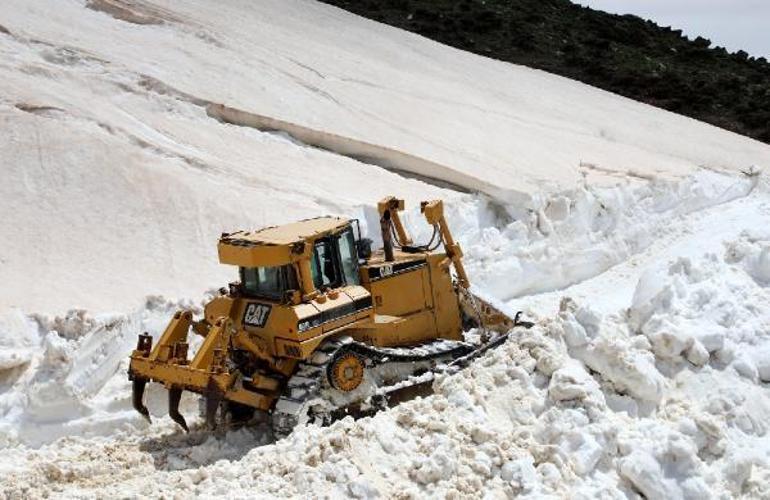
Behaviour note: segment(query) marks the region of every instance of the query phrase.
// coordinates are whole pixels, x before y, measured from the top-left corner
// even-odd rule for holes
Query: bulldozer
[[[202,413],[210,429],[229,422],[253,418],[256,412],[269,416],[275,437],[287,436],[298,424],[330,422],[338,412],[386,398],[389,393],[441,371],[462,366],[479,354],[502,343],[517,322],[469,291],[470,284],[462,260],[463,252],[448,229],[442,200],[421,202],[421,213],[434,231],[431,240],[422,245],[413,244],[401,220],[405,201],[389,196],[378,203],[382,248],[372,252],[371,240],[362,237],[359,220],[326,216],[254,231],[223,232],[217,245],[220,263],[238,267],[239,278],[206,304],[201,318],[194,318],[192,310],[177,311],[156,343],[148,333],[140,333],[136,349],[130,354],[129,378],[132,382],[132,406],[149,421],[151,416],[143,400],[148,381],[164,384],[168,391],[169,416],[188,432],[187,420],[178,411],[183,390],[201,394]],[[189,334],[203,337],[195,353],[191,354]],[[468,331],[481,332],[473,342],[465,338]]]

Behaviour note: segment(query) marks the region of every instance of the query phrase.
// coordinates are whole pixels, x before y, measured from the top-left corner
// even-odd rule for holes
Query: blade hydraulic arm
[[[460,245],[456,243],[450,231],[444,215],[444,209],[442,200],[421,202],[421,211],[430,225],[437,229],[448,259],[442,264],[445,266],[454,265],[458,282],[465,290],[471,286],[462,261],[463,254]],[[380,217],[382,236],[386,258],[386,261],[393,261],[393,237],[397,238],[397,243],[404,248],[411,245],[412,241],[405,229],[399,214],[405,207],[404,200],[391,196],[385,198],[378,203],[378,210]]]
[[[448,261],[443,265],[453,264],[456,272],[459,284],[464,288],[469,288],[470,283],[462,261],[463,254],[460,245],[455,242],[450,231],[444,215],[443,202],[438,200],[421,203],[421,210],[427,221],[432,226],[437,227],[443,242]]]
[[[381,220],[386,220],[390,222],[395,230],[399,245],[410,245],[412,242],[407,233],[400,218],[399,212],[404,209],[405,205],[404,200],[391,196],[385,198],[378,203],[378,210]]]

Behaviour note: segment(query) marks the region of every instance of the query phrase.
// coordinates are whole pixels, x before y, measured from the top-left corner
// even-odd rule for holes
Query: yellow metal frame
[[[462,251],[449,232],[441,201],[422,202],[421,210],[428,223],[440,230],[445,252],[419,251],[395,251],[392,261],[386,262],[381,251],[360,266],[362,284],[322,292],[313,286],[310,260],[316,240],[346,230],[352,224],[348,220],[330,217],[311,219],[290,225],[253,232],[241,232],[223,235],[218,244],[220,262],[245,267],[294,265],[302,289],[283,302],[227,294],[213,299],[205,307],[203,318],[195,322],[190,311],[177,311],[153,349],[149,337],[141,337],[139,347],[132,353],[129,371],[134,379],[162,382],[168,388],[189,390],[203,395],[215,390],[228,400],[263,410],[269,410],[280,393],[283,381],[295,371],[298,362],[310,358],[324,339],[348,334],[359,340],[381,346],[413,345],[438,338],[462,339],[460,304],[450,270],[454,266],[459,286],[468,287],[469,283],[462,261]],[[391,223],[401,245],[412,245],[398,213],[405,208],[403,200],[388,196],[377,204],[386,231]],[[232,347],[251,353],[264,367],[246,379],[237,371],[230,371],[228,360]],[[271,308],[268,318],[262,327],[243,324],[244,311],[254,301]],[[188,335],[191,330],[205,338],[192,359],[188,359]],[[315,327],[299,332],[299,322],[310,317],[331,317]],[[342,308],[352,308],[351,312],[337,317],[331,313]],[[358,308],[359,302],[371,300],[371,307]]]

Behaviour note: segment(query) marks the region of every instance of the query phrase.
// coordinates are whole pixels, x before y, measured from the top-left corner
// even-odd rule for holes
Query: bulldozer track
[[[507,339],[511,330],[516,327],[531,328],[532,323],[509,317],[489,302],[463,289],[460,300],[468,314],[472,316],[481,334],[481,345],[476,345],[466,342],[441,339],[414,347],[379,347],[358,342],[349,337],[341,337],[328,340],[322,344],[312,358],[299,364],[297,371],[288,381],[272,412],[273,431],[276,438],[286,437],[295,427],[309,423],[329,424],[334,415],[346,414],[349,407],[377,397],[389,396],[421,385],[426,386],[437,373],[453,373],[469,365],[472,361],[485,353],[502,345]],[[432,375],[414,380],[403,376],[389,384],[377,386],[364,395],[358,394],[344,395],[338,390],[340,397],[336,404],[327,397],[330,392],[336,391],[330,382],[329,368],[334,359],[343,352],[352,352],[366,360],[367,370],[411,363],[415,369],[411,376],[419,373]],[[493,325],[487,324],[491,317]]]
[[[436,372],[442,364],[471,355],[476,349],[474,345],[465,342],[444,340],[436,341],[412,348],[397,348],[377,347],[355,341],[350,336],[325,341],[310,360],[300,363],[296,372],[288,381],[286,387],[276,403],[272,416],[273,431],[276,438],[286,437],[295,427],[309,423],[327,424],[331,421],[333,413],[337,413],[351,405],[362,403],[373,396],[387,394],[389,385],[374,385],[367,391],[361,391],[347,395],[331,386],[328,374],[328,368],[339,355],[345,352],[353,352],[364,359],[370,378],[374,369],[399,365],[412,365],[406,369],[412,369],[411,376],[419,373]],[[401,378],[390,386],[390,388],[401,388],[410,385]],[[329,392],[336,392],[334,400],[329,397]]]

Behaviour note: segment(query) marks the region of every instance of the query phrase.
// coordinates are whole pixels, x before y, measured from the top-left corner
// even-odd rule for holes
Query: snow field
[[[9,214],[0,230],[6,241],[0,248],[0,281],[15,285],[0,288],[0,307],[60,315],[74,307],[97,311],[136,310],[148,293],[180,298],[227,279],[231,271],[217,265],[214,239],[223,231],[277,224],[333,212],[352,216],[386,195],[397,193],[413,206],[422,199],[462,197],[447,186],[451,182],[483,193],[521,219],[553,194],[572,191],[586,178],[591,186],[612,186],[619,180],[667,179],[675,182],[703,168],[731,173],[770,163],[770,150],[761,143],[553,75],[464,53],[315,2],[303,0],[150,1],[6,0],[0,6],[0,110],[1,212]],[[220,122],[210,110],[227,108],[248,117],[259,116],[284,131],[308,131],[333,138],[330,152],[303,146],[287,136]],[[387,171],[370,158],[380,153],[396,163]],[[430,185],[407,177],[441,177]],[[545,217],[561,209],[556,199]]]
[[[134,315],[93,316],[77,311],[62,318],[26,317],[18,311],[5,315],[1,340],[17,339],[16,356],[31,361],[0,372],[8,385],[2,400],[4,434],[12,460],[5,461],[5,490],[9,496],[135,494],[154,496],[180,494],[246,496],[341,495],[357,497],[533,497],[618,498],[635,497],[701,498],[762,497],[768,493],[770,439],[764,417],[770,409],[766,357],[770,319],[770,298],[766,282],[770,202],[765,179],[706,173],[676,183],[622,184],[612,188],[584,188],[557,196],[570,212],[548,218],[550,232],[542,232],[543,216],[512,222],[486,199],[477,197],[449,205],[450,223],[464,245],[471,278],[481,292],[512,309],[533,298],[538,324],[533,330],[515,332],[509,342],[456,375],[441,377],[434,383],[435,394],[357,421],[347,418],[324,430],[311,425],[272,445],[265,427],[241,430],[219,439],[195,430],[187,437],[163,416],[150,428],[131,409],[125,359],[140,328],[157,334],[175,307],[196,305],[152,299]],[[733,226],[727,239],[714,242],[718,251],[697,245],[702,233],[676,232],[712,215],[720,214]],[[528,295],[521,287],[539,259],[554,262],[565,261],[561,281],[544,283],[542,295]],[[491,247],[507,258],[499,267],[512,279],[486,283]],[[612,279],[627,286],[584,300],[582,289]],[[165,409],[164,393],[149,393],[151,411],[160,417]],[[679,245],[678,257],[659,259],[672,247],[666,239],[690,241]],[[627,271],[625,265],[647,252],[651,263]],[[410,212],[404,219],[418,235],[417,214]],[[195,401],[188,397],[182,411],[195,416]],[[740,208],[742,225],[732,224],[733,206]],[[486,243],[493,226],[500,250]],[[576,265],[592,261],[594,275]],[[609,256],[603,262],[592,257],[598,250]],[[575,245],[571,237],[594,245]],[[541,252],[550,238],[552,251]],[[57,391],[46,390],[56,380]]]

